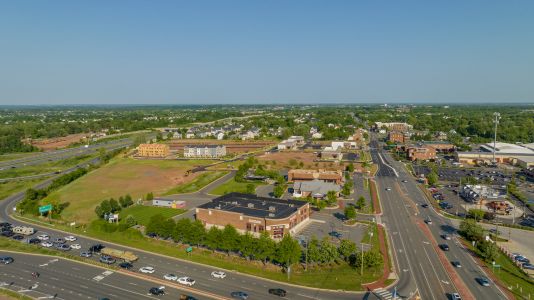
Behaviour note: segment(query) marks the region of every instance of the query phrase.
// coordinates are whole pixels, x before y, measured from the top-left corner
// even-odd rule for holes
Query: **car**
[[[426,218],[428,219],[425,219],[425,223],[431,225],[432,224],[432,220],[430,218]]]
[[[41,234],[37,236],[38,239],[42,241],[46,241],[50,239],[50,236],[46,234]]]
[[[15,240],[23,240],[24,238],[24,236],[19,234],[16,234],[11,237],[11,238]]]
[[[66,242],[66,240],[62,238],[56,238],[55,240],[54,238],[54,243],[59,244],[65,244]]]
[[[92,257],[92,253],[88,251],[82,251],[81,253],[80,251],[80,255],[81,257],[85,257],[87,258]]]
[[[78,250],[81,249],[81,245],[79,244],[71,244],[70,247],[72,249]]]
[[[0,256],[0,263],[3,264],[9,264],[14,262],[14,259],[12,257],[6,256]]]
[[[12,227],[12,224],[7,222],[0,222],[0,227]]]
[[[101,244],[94,244],[96,245],[92,245],[89,249],[89,251],[94,253],[98,253],[104,248],[106,247]]]
[[[329,235],[333,237],[340,238],[342,237],[342,234],[340,232],[334,231],[332,231],[328,233]]]
[[[116,261],[115,259],[109,256],[104,255],[99,258],[99,261],[103,263],[108,264],[108,265],[111,264],[115,263]]]
[[[151,233],[153,232],[147,234],[147,236],[151,238],[156,238],[157,236],[157,234],[155,233]]]
[[[269,294],[275,295],[281,297],[285,297],[287,293],[286,291],[280,288],[276,288],[274,289],[270,289],[268,290]]]
[[[132,264],[129,262],[123,262],[119,264],[119,267],[125,269],[129,270],[133,268],[133,264]]]
[[[525,268],[523,269],[534,270],[534,265],[529,263],[526,263],[522,264],[522,267]]]
[[[221,271],[213,271],[211,274],[212,277],[216,278],[220,278],[222,279],[226,277],[226,273]]]
[[[11,237],[15,234],[10,230],[4,230],[6,231],[2,231],[2,236],[9,237]]]
[[[448,245],[446,244],[440,244],[439,247],[444,251],[449,251],[450,249]]]
[[[402,180],[403,183],[407,183],[408,181],[404,179],[405,180]]]
[[[391,189],[392,188],[388,187],[384,189],[387,191],[391,191]]]
[[[447,234],[442,234],[441,237],[445,240],[451,240],[451,237]]]
[[[37,238],[32,238],[28,240],[28,243],[31,244],[39,244],[41,241]]]
[[[428,204],[426,203],[425,203],[421,205],[421,207],[426,208],[428,208]]]
[[[69,245],[63,244],[56,244],[56,249],[64,251],[67,251],[71,249]]]
[[[181,277],[177,279],[177,282],[184,285],[193,286],[195,284],[195,280],[189,277]]]
[[[245,300],[247,299],[249,295],[245,292],[239,291],[235,291],[230,294],[232,298],[236,298],[238,299]]]
[[[152,267],[147,266],[145,267],[141,267],[139,270],[139,272],[147,274],[151,274],[155,272],[155,269]]]
[[[153,287],[149,289],[149,294],[157,296],[161,295],[165,295],[164,287]]]
[[[164,279],[172,281],[176,281],[178,278],[178,276],[174,274],[165,274],[163,277]]]
[[[451,263],[454,267],[459,268],[463,266],[461,264],[460,261],[452,261]]]
[[[42,243],[41,241],[41,246],[49,248],[53,246],[53,243],[48,241],[43,241]]]
[[[483,286],[487,287],[490,286],[490,281],[485,277],[478,277],[477,279],[476,277],[476,281],[482,286]]]
[[[461,300],[461,296],[457,293],[453,293],[450,295],[450,299],[453,300]]]
[[[515,260],[515,261],[523,263],[530,263],[530,260],[525,257],[521,255],[519,255],[514,258]]]
[[[72,242],[76,241],[77,239],[76,237],[72,236],[66,236],[64,239],[67,241]]]

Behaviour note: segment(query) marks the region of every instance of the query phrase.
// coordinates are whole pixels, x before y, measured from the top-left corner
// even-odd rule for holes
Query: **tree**
[[[344,214],[347,219],[354,219],[356,216],[356,211],[353,205],[347,205],[344,210]]]
[[[166,219],[162,222],[161,227],[159,231],[159,235],[164,238],[168,238],[172,236],[176,225],[174,220],[171,218],[167,218],[169,219]]]
[[[205,242],[206,236],[207,234],[204,225],[199,220],[195,220],[195,221],[191,223],[191,226],[189,230],[186,230],[184,238],[185,238],[186,242],[192,245],[196,245],[198,246]]]
[[[134,217],[133,215],[129,215],[125,218],[124,223],[124,225],[125,223],[127,227],[131,227],[136,225],[137,223],[137,222]]]
[[[364,267],[371,268],[377,267],[382,265],[383,261],[383,258],[379,251],[370,250],[372,251],[368,251],[364,252]]]
[[[206,237],[206,246],[212,250],[214,251],[220,248],[223,243],[223,238],[222,231],[218,228],[216,226],[212,226],[207,232]]]
[[[95,210],[95,214],[100,218],[103,218],[104,214],[104,212],[101,206],[99,204],[97,207],[96,205],[94,212]],[[20,209],[18,206],[17,208],[20,210]]]
[[[190,231],[191,225],[191,220],[188,218],[180,218],[176,223],[175,227],[173,231],[172,237],[175,242],[185,242],[186,238],[185,239],[186,233],[189,229]]]
[[[435,171],[431,171],[427,176],[428,184],[432,186],[436,184],[438,181],[438,176]]]
[[[366,205],[366,201],[364,196],[360,196],[357,201],[356,204],[360,210],[363,210],[364,209]]]
[[[460,233],[468,239],[468,240],[473,241],[479,241],[483,240],[484,230],[479,224],[477,224],[475,220],[471,219],[464,219],[460,224]]]
[[[281,198],[285,191],[285,185],[278,184],[274,187],[273,194],[276,198]]]
[[[329,238],[325,236],[321,242],[320,249],[321,257],[321,261],[325,263],[331,263],[335,261],[339,256],[338,250],[337,250],[336,246],[332,244],[329,240]]]
[[[301,248],[297,241],[292,238],[289,233],[282,238],[282,239],[277,246],[276,260],[282,264],[288,269],[295,263],[299,262],[301,255]]]
[[[150,201],[154,199],[153,193],[152,192],[148,192],[150,193],[147,193],[146,198],[147,201]]]
[[[162,232],[161,230],[164,226],[163,222],[164,224],[165,219],[162,214],[156,214],[151,217],[145,228],[145,232],[148,234],[149,233],[153,233],[158,235],[159,236]]]
[[[328,191],[326,196],[326,200],[327,204],[331,205],[335,203],[337,200],[336,192],[334,191]]]
[[[224,228],[222,232],[222,242],[220,246],[220,249],[227,251],[228,256],[232,250],[233,251],[234,251],[238,249],[239,239],[239,234],[235,228],[235,227],[230,224],[227,224]]]
[[[275,254],[276,245],[275,243],[270,237],[268,233],[264,231],[264,232],[261,233],[259,238],[257,242],[257,247],[255,255],[255,258],[262,261],[265,265],[268,259],[272,259],[272,258]]]
[[[254,194],[255,192],[255,185],[251,183],[250,183],[246,185],[246,193],[249,194]]]
[[[490,262],[494,261],[498,258],[499,254],[498,248],[495,244],[494,242],[482,240],[478,243],[478,247],[481,253],[481,256],[485,261]]]
[[[352,185],[351,183],[353,182],[349,181],[346,181],[344,185],[343,184],[343,188],[342,191],[343,195],[348,196],[350,195],[352,189]]]
[[[347,171],[351,173],[354,172],[354,164],[351,162],[347,165],[346,170]]]
[[[244,234],[239,236],[239,242],[238,240],[239,250],[242,256],[248,260],[254,255],[258,246],[257,239],[255,239],[248,231]]]
[[[121,206],[119,204],[115,199],[111,198],[109,201],[111,209],[112,214],[113,213],[118,212],[121,210]]]
[[[321,261],[321,256],[320,245],[318,240],[314,235],[308,243],[307,250],[307,258],[309,263],[320,263]]]
[[[346,239],[342,239],[340,243],[340,245],[338,249],[339,254],[345,261],[349,261],[349,258],[356,253],[356,244],[352,241]]]
[[[122,208],[125,208],[126,207],[126,203],[123,197],[121,195],[118,200],[119,203]]]
[[[469,209],[467,217],[470,218],[477,220],[482,220],[484,217],[485,213],[486,212],[480,209]]]
[[[100,205],[102,214],[101,218],[102,217],[106,214],[108,214],[112,212],[112,207],[109,200],[103,200]]]
[[[124,197],[124,201],[126,205],[126,207],[128,207],[134,204],[134,203],[131,196],[128,194]]]

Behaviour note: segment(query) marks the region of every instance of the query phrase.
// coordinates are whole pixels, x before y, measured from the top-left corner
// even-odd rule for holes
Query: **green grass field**
[[[232,192],[246,193],[248,184],[252,184],[256,187],[261,186],[259,185],[264,185],[264,183],[260,183],[254,182],[255,183],[243,182],[237,182],[236,183],[235,178],[231,178],[231,179],[224,183],[220,185],[211,191],[211,194],[216,195],[223,195]]]
[[[0,201],[11,195],[25,190],[35,185],[43,179],[36,179],[34,180],[16,181],[12,181],[4,183],[0,183]]]
[[[162,195],[167,195],[196,192],[212,182],[220,178],[229,172],[217,171],[214,172],[205,172],[198,176],[191,182],[177,186],[171,189]]]
[[[106,165],[99,168],[50,194],[44,201],[48,202],[69,203],[68,207],[62,213],[62,219],[68,221],[75,221],[81,224],[89,224],[96,216],[93,210],[102,200],[112,198],[117,199],[129,193],[135,201],[143,197],[150,192],[157,196],[164,193],[174,186],[187,183],[195,179],[193,175],[185,177],[186,171],[198,165],[206,164],[206,161],[196,160],[189,161],[167,160],[138,160],[127,158],[115,158]]]
[[[122,210],[119,214],[120,219],[124,220],[128,215],[132,215],[136,219],[137,223],[143,225],[147,225],[151,217],[155,215],[160,214],[165,218],[170,218],[183,213],[187,210],[162,207],[158,207],[139,205],[135,205]]]

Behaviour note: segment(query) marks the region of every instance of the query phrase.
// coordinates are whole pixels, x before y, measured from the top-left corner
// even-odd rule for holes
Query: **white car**
[[[217,278],[221,278],[221,279],[226,277],[226,273],[221,271],[213,271],[211,274],[212,277]]]
[[[391,189],[392,188],[388,187],[384,190],[389,191],[391,191]]]
[[[41,244],[41,246],[49,248],[53,246],[53,243],[48,241],[43,241]]]
[[[73,236],[68,236],[64,238],[66,241],[73,242],[77,240],[77,238]]]
[[[164,279],[172,281],[176,281],[178,279],[177,275],[171,274],[165,274],[163,277]]]
[[[452,295],[451,293],[451,299],[454,300],[461,300],[461,296],[457,293],[453,293]]]
[[[75,249],[77,250],[81,249],[81,245],[79,244],[74,244],[70,245],[71,249]]]
[[[195,284],[195,280],[191,279],[193,278],[187,277],[182,277],[177,279],[177,282],[184,285],[193,286]]]
[[[142,273],[144,273],[151,274],[155,272],[155,269],[152,267],[143,267],[138,270]]]
[[[50,236],[46,234],[41,234],[37,236],[38,239],[42,241],[46,241],[50,239]]]

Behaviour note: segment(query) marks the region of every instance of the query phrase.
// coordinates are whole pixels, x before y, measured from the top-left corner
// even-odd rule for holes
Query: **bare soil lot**
[[[270,141],[243,141],[223,140],[201,139],[184,139],[182,140],[173,140],[169,142],[170,150],[176,151],[180,154],[183,154],[183,149],[185,145],[225,145],[227,150],[227,154],[234,154],[245,153],[254,151],[274,146],[276,142]]]
[[[274,165],[279,168],[290,168],[299,167],[298,165],[302,162],[303,165],[302,168],[311,169],[343,170],[344,170],[346,163],[326,162],[316,162],[317,156],[318,155],[311,152],[295,151],[288,151],[286,152],[282,152],[268,153],[261,155],[257,157],[260,162],[268,163],[269,164]],[[296,160],[297,165],[294,164]],[[277,163],[273,164],[273,161]]]
[[[31,142],[32,145],[41,149],[44,151],[49,151],[66,147],[73,143],[79,142],[88,135],[84,133],[79,134],[74,134],[62,137],[53,138],[47,139],[36,139]]]
[[[87,223],[95,218],[94,208],[104,199],[115,198],[129,194],[136,200],[151,192],[156,196],[164,193],[175,186],[193,181],[198,174],[192,174],[185,176],[186,171],[197,165],[207,164],[207,161],[195,160],[187,161],[165,160],[137,160],[126,158],[117,158],[101,168],[97,169],[68,185],[54,192],[45,199],[45,203],[61,203],[68,202],[69,206],[62,213],[63,219],[80,223]]]

